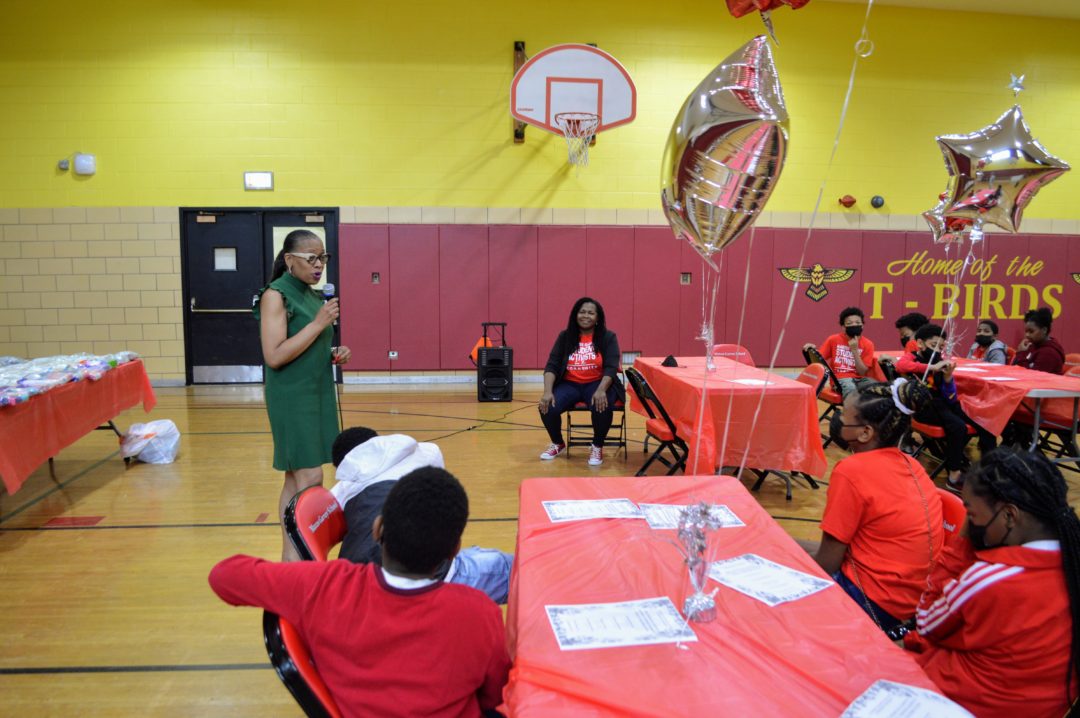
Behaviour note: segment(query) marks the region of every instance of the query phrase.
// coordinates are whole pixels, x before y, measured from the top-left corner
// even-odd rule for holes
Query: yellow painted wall
[[[720,0],[566,2],[407,2],[239,0],[164,3],[60,1],[6,4],[0,37],[0,207],[255,205],[656,208],[660,152],[676,109],[698,81],[733,49],[762,29],[757,18],[731,19]],[[1010,72],[1026,73],[1028,89],[1020,99],[1037,137],[1064,159],[1080,163],[1080,22],[877,6],[870,21],[877,52],[862,65],[825,207],[831,211],[839,194],[855,194],[866,212],[872,193],[887,197],[885,212],[912,215],[932,206],[946,176],[933,135],[974,130],[994,120],[1013,100],[1006,86]],[[514,40],[525,40],[530,54],[561,41],[595,42],[621,59],[638,81],[638,121],[601,137],[586,171],[567,171],[561,139],[530,128],[525,146],[513,146],[507,107]],[[802,10],[773,13],[782,44],[776,54],[792,117],[792,144],[786,168],[769,210],[801,213],[812,209],[832,141],[864,6],[815,0]],[[1080,219],[1080,204],[1070,201],[1080,177],[1073,173],[1041,191],[1028,217]],[[77,150],[98,155],[98,175],[82,181],[55,169],[56,161]],[[272,193],[243,193],[242,170],[273,169],[278,189]]]

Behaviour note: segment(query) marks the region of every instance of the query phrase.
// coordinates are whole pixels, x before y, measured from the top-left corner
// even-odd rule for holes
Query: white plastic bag
[[[180,432],[172,420],[156,420],[143,424],[132,424],[120,443],[124,459],[134,456],[140,461],[155,464],[165,464],[173,462],[179,450],[180,440]]]

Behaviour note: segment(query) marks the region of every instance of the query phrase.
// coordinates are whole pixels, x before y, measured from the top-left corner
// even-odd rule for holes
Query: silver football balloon
[[[738,238],[755,220],[767,202],[782,171],[788,143],[788,116],[768,41],[759,35],[727,58],[707,76],[687,98],[674,121],[665,149],[661,174],[663,208],[675,235],[686,238],[708,262],[712,255]]]

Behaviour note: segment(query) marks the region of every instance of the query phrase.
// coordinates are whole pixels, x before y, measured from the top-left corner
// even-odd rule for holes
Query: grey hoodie
[[[995,339],[995,341],[987,348],[982,360],[988,363],[1004,365],[1007,364],[1007,345],[1001,340]],[[966,358],[973,358],[976,351],[979,347],[978,343],[973,343]]]

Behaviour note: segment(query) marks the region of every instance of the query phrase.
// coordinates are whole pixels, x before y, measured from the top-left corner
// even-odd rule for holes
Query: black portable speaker
[[[511,401],[513,392],[513,374],[512,367],[513,351],[511,347],[501,346],[499,347],[482,347],[478,350],[477,373],[477,397],[479,402],[494,402]]]

